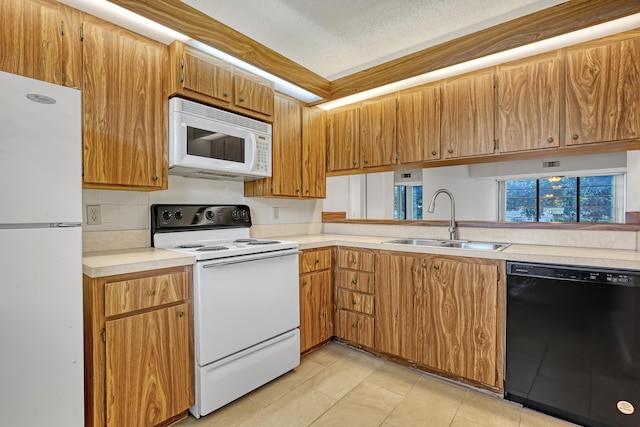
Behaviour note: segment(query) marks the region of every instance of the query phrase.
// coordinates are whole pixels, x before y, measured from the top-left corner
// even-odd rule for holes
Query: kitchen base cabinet
[[[379,267],[376,276],[375,311],[375,349],[386,355],[397,356],[416,366],[451,378],[498,391],[503,388],[504,294],[504,262],[477,258],[443,256],[387,252],[380,252],[379,257]]]
[[[375,326],[374,315],[375,308],[374,297],[375,284],[374,275],[376,268],[376,251],[357,248],[338,248],[336,258],[337,274],[336,272],[337,301],[336,324],[336,336],[353,344],[370,348],[374,348],[374,330]]]
[[[194,380],[193,319],[191,281],[191,266],[97,278],[83,277],[85,345],[85,425],[90,426],[133,426],[137,427],[167,425],[186,415],[188,408],[194,404]]]
[[[330,247],[316,250],[305,250],[300,257],[300,352],[302,353],[330,339],[334,333],[333,314],[334,310],[332,261],[333,251]]]

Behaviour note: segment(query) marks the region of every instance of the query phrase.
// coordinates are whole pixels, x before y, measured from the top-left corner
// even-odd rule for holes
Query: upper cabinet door
[[[396,163],[396,142],[395,137],[396,125],[396,98],[394,94],[380,99],[362,102],[360,109],[360,147],[362,167],[373,167],[378,166],[391,165]]]
[[[62,84],[62,50],[61,21],[58,15],[58,2],[51,0],[1,0],[0,5],[0,15],[2,22],[0,29],[0,70],[56,84]]]
[[[241,109],[248,110],[262,114],[270,118],[273,114],[274,110],[274,83],[266,79],[240,69],[236,67],[234,70],[234,102],[235,106]]]
[[[158,189],[167,187],[167,99],[163,92],[163,72],[167,55],[166,46],[106,22],[92,20],[84,23],[83,60],[83,144],[84,184],[88,187],[120,187]]]
[[[316,107],[302,107],[302,169],[303,197],[318,198],[326,198],[326,112]]]
[[[353,169],[358,169],[360,156],[359,147],[359,107],[349,107],[338,110],[331,110],[328,115],[328,138],[329,144],[328,167],[329,171],[335,171]]]
[[[441,133],[442,159],[454,158],[490,154],[494,153],[494,101],[493,76],[490,70],[447,80],[443,86],[442,101]]]
[[[557,148],[559,144],[559,106],[560,64],[559,51],[555,51],[548,54],[498,66],[498,122],[496,132],[500,153],[549,148]]]
[[[605,44],[588,43],[579,48],[567,48],[566,97],[566,144],[570,145],[623,140],[640,138],[640,62],[637,57],[640,50],[640,36]]]
[[[180,65],[182,69],[181,80],[183,89],[196,92],[216,99],[227,103],[231,101],[231,75],[230,64],[212,57],[208,56],[199,55],[195,49],[186,48],[182,56]]]
[[[400,163],[408,163],[429,160],[436,160],[440,158],[440,85],[426,87],[416,91],[403,92],[398,94],[397,127],[397,141]]]
[[[301,109],[300,103],[295,100],[282,96],[276,96],[274,116],[272,154],[273,159],[272,170],[272,194],[276,196],[300,196],[301,190],[301,146],[302,142]]]

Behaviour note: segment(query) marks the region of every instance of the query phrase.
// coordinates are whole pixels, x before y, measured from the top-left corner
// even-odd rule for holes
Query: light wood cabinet
[[[64,84],[62,66],[63,48],[61,19],[59,13],[59,3],[53,0],[3,0],[0,4],[0,15],[2,22],[0,29],[0,70],[56,84]]]
[[[494,154],[494,81],[492,69],[445,80],[442,87],[441,145],[442,153],[441,158],[446,159]]]
[[[440,85],[432,85],[398,93],[397,100],[398,105],[397,114],[397,141],[400,164],[440,159],[440,117],[441,113],[440,96]]]
[[[274,84],[269,80],[232,65],[220,59],[179,41],[174,41],[169,48],[169,96],[178,95],[207,104],[216,106],[261,120],[271,122],[274,114]]]
[[[336,336],[350,342],[370,348],[374,347],[375,325],[374,317],[375,311],[374,300],[376,261],[376,252],[372,250],[340,247],[337,251],[336,260],[337,273],[336,282],[337,290],[336,311]]]
[[[326,167],[325,158],[326,154],[325,137],[326,127],[324,111],[313,107],[304,107],[301,102],[283,95],[277,94],[275,98],[275,103],[272,144],[272,177],[263,179],[246,182],[244,186],[246,197],[273,197],[324,198],[326,194]]]
[[[82,57],[83,73],[83,183],[85,188],[124,188],[146,190],[167,189],[167,118],[168,112],[167,97],[163,90],[164,72],[166,68],[167,46],[146,38],[117,26],[86,15],[83,27]]]
[[[554,51],[547,54],[497,66],[498,112],[496,134],[499,152],[506,153],[560,147],[560,51]]]
[[[638,60],[640,49],[640,32],[636,30],[632,32],[613,37],[611,41],[595,41],[567,48],[566,73],[566,100],[565,104],[566,128],[565,140],[567,145],[576,145],[600,142],[617,141],[640,138],[640,68]]]
[[[503,373],[503,351],[504,305],[504,299],[501,293],[505,286],[500,280],[502,267],[499,261],[472,258],[381,252],[379,256],[379,267],[376,284],[375,302],[376,350],[397,356],[452,377],[487,385],[493,388],[501,388]]]
[[[377,99],[365,101],[361,103],[359,111],[360,135],[359,139],[361,158],[361,166],[365,168],[370,167],[382,166],[395,164],[397,151],[396,144],[396,97],[394,95]]]
[[[83,277],[85,354],[85,425],[90,426],[147,426],[166,425],[186,415],[188,408],[194,404],[193,314],[191,296],[191,266],[98,278]]]
[[[332,255],[333,251],[330,247],[313,250],[304,250],[300,257],[300,349],[302,353],[330,339],[333,335],[334,328],[333,323],[334,304],[333,291]]]
[[[329,171],[335,171],[357,169],[360,167],[360,148],[359,139],[360,135],[359,110],[359,106],[351,106],[329,111],[327,119],[328,132],[328,150],[327,167]]]

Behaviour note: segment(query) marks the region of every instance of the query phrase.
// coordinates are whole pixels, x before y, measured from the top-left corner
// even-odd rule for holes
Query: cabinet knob
[[[184,315],[184,311],[180,311],[177,313],[179,318],[182,318]]]
[[[448,149],[448,153],[451,154],[452,154],[454,150],[452,149]]]
[[[317,265],[319,263],[319,259],[316,259],[315,262]]]
[[[303,282],[303,286],[306,286],[307,285],[307,281],[305,279]]]
[[[580,137],[576,134],[573,134],[572,137],[573,140],[578,140],[579,138]]]
[[[229,92],[225,91],[223,94],[224,97],[228,97],[229,96]]]
[[[300,192],[300,189],[298,188],[297,187],[295,191],[296,193]]]
[[[354,298],[352,301],[353,306],[354,305],[358,304],[357,303],[357,302]]]
[[[357,323],[352,323],[351,327],[352,325],[352,328],[357,328]]]
[[[244,97],[240,97],[239,100],[241,102],[245,102],[245,98]]]
[[[357,164],[356,160],[353,160],[352,164],[353,162],[353,165],[355,165]]]
[[[158,176],[156,175],[152,175],[152,177],[151,177],[153,181],[157,181],[158,180]]]
[[[434,265],[433,269],[435,270],[439,270],[439,265]]]
[[[431,153],[434,157],[437,153],[436,151],[432,151]]]
[[[548,143],[552,143],[554,142],[554,138],[553,137],[549,137],[547,140]]]
[[[357,259],[355,258],[352,259],[352,264],[356,264],[357,263]]]
[[[156,294],[156,290],[148,290],[147,295],[150,296],[154,296]]]
[[[366,164],[368,164],[368,160],[365,159],[364,162]]]
[[[426,263],[422,262],[424,263],[421,264],[422,268],[426,268]]]
[[[351,282],[352,285],[357,285],[357,281],[356,279],[352,279]]]

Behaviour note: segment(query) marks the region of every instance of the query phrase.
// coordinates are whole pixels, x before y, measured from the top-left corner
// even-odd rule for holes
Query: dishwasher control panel
[[[640,271],[626,271],[595,268],[582,268],[563,265],[558,265],[527,263],[507,262],[507,275],[534,277],[552,279],[594,283],[611,284],[631,286],[640,286]]]

